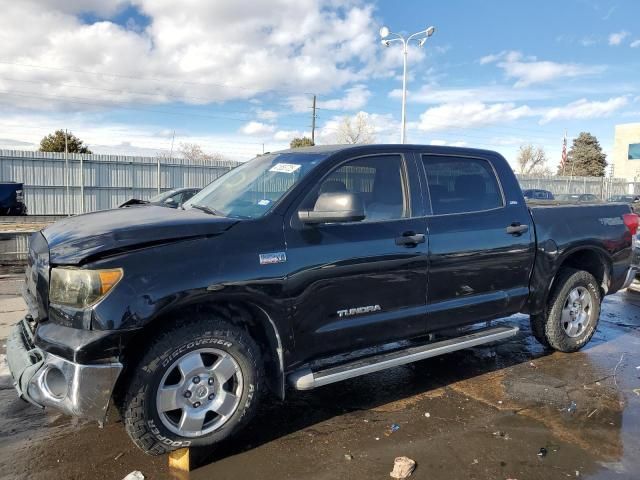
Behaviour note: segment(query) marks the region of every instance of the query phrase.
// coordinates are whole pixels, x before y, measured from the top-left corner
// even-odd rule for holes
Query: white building
[[[621,124],[615,126],[615,137],[613,151],[613,176],[619,178],[625,178],[630,181],[640,181],[640,123],[631,123],[629,124]]]

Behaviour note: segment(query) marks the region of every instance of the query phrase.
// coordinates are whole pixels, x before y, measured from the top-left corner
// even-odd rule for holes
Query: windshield
[[[184,208],[199,208],[212,213],[235,218],[253,219],[265,215],[280,198],[293,187],[317,165],[327,154],[282,153],[262,155],[237,167],[214,181],[184,204]]]
[[[175,193],[175,190],[171,190],[169,191],[163,192],[154,196],[149,199],[149,202],[154,203],[162,202],[163,201],[167,198]]]

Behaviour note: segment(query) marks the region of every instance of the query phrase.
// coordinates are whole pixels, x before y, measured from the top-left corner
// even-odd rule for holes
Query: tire
[[[585,271],[568,268],[562,268],[557,276],[544,314],[531,316],[531,326],[533,334],[540,343],[553,349],[564,352],[574,352],[579,350],[590,341],[597,328],[600,314],[601,300],[600,289],[596,280],[591,274]]]
[[[546,348],[550,348],[550,345],[546,337],[545,332],[545,325],[546,311],[545,313],[536,315],[530,315],[530,325],[532,333],[534,337],[541,344]]]
[[[160,455],[179,448],[211,445],[229,437],[248,423],[257,410],[264,383],[264,375],[258,347],[245,330],[218,320],[205,319],[181,324],[158,336],[134,369],[120,406],[126,430],[133,442],[148,455]]]

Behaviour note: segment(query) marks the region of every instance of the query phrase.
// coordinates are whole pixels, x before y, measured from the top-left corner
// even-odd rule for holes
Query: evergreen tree
[[[567,161],[564,169],[559,168],[558,175],[585,176],[596,176],[603,177],[607,166],[606,155],[603,151],[596,137],[587,132],[581,132],[578,137],[574,139],[567,156]]]
[[[314,144],[310,138],[306,137],[296,137],[291,140],[290,144],[290,148],[299,148],[303,147],[314,146]]]
[[[58,130],[54,133],[46,136],[41,140],[39,151],[44,152],[65,152],[65,134],[64,130]],[[67,145],[67,151],[70,153],[77,153],[90,154],[92,153],[86,145],[77,137],[70,132],[67,132],[67,137],[66,141]]]

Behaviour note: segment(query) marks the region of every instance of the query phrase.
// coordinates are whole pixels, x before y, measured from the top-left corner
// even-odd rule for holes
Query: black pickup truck
[[[602,298],[628,285],[639,268],[634,243],[639,220],[627,204],[527,205],[511,168],[500,154],[484,150],[406,145],[312,147],[262,155],[220,177],[177,210],[153,206],[135,206],[77,216],[57,222],[31,238],[24,296],[31,312],[13,330],[7,344],[8,361],[19,395],[33,404],[103,421],[112,398],[134,443],[146,452],[157,455],[179,447],[214,444],[249,422],[267,389],[284,399],[286,387],[305,390],[433,356],[511,337],[518,327],[487,322],[522,311],[530,315],[533,334],[544,346],[565,352],[577,351],[589,341],[597,327]]]

